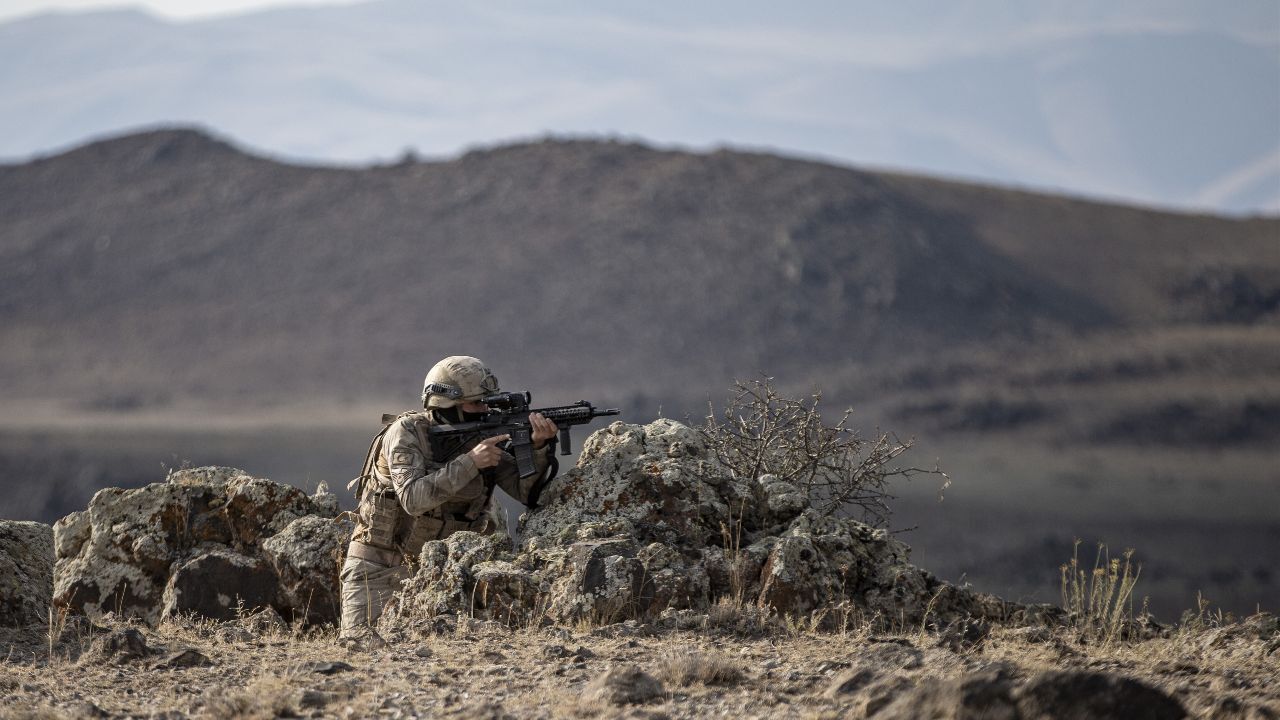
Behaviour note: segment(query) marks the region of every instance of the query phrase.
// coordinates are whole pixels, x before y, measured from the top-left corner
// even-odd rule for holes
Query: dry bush
[[[737,478],[756,478],[768,473],[803,490],[817,511],[828,516],[839,512],[860,514],[864,521],[883,527],[890,516],[888,482],[893,477],[908,477],[922,473],[942,476],[945,490],[950,480],[938,467],[925,469],[892,464],[912,446],[913,440],[902,441],[894,433],[881,433],[869,440],[847,426],[852,410],[847,408],[834,426],[825,424],[819,408],[822,392],[816,391],[803,398],[784,397],[772,385],[772,377],[759,380],[735,381],[734,392],[721,414],[711,404],[705,423],[699,428],[718,461]]]
[[[715,685],[732,686],[739,684],[745,679],[745,674],[736,664],[726,657],[716,654],[680,652],[671,652],[660,658],[657,677],[665,683],[686,687],[696,683],[707,686]]]

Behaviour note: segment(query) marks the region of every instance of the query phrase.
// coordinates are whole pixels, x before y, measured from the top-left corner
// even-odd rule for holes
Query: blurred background
[[[1053,601],[1075,538],[1135,552],[1143,568],[1137,592],[1167,621],[1204,599],[1235,614],[1280,607],[1280,6],[1273,2],[956,2],[693,3],[485,2],[111,2],[0,2],[0,517],[50,522],[85,505],[97,488],[152,483],[180,465],[226,464],[312,490],[322,481],[343,496],[382,414],[415,407],[424,371],[445,354],[479,355],[510,390],[531,389],[537,405],[587,400],[621,408],[628,423],[664,416],[697,421],[724,401],[734,379],[767,376],[796,396],[819,389],[833,414],[852,406],[854,426],[917,439],[908,464],[943,467],[955,481],[943,497],[929,476],[898,485],[891,528],[914,549],[915,562],[943,577],[1019,600]]]

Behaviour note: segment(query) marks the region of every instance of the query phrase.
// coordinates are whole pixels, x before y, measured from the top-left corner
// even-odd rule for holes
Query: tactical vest
[[[426,458],[431,459],[430,448],[424,429],[429,417],[428,411],[411,411],[395,416],[383,415],[383,429],[372,440],[360,475],[348,484],[348,489],[354,490],[357,501],[357,520],[348,555],[390,566],[402,564],[405,557],[415,558],[426,541],[443,538],[457,531],[491,532],[493,528],[484,510],[488,503],[488,496],[481,503],[447,503],[422,516],[412,516],[403,510],[392,486],[386,479],[391,473],[383,452],[383,441],[392,424],[414,416],[414,425],[420,449]],[[467,513],[476,504],[480,506],[478,512]]]

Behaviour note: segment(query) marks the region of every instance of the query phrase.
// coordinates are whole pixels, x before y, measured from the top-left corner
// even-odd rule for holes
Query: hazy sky
[[[94,8],[142,7],[171,18],[186,18],[203,17],[280,6],[296,6],[350,4],[360,0],[296,0],[292,2],[277,0],[52,0],[0,0],[0,19],[53,10],[68,10],[81,11]]]
[[[898,36],[904,28],[947,27],[951,18],[981,14],[995,20],[987,29],[992,33],[1026,24],[1028,18],[1052,18],[1052,22],[1040,28],[1045,32],[1070,32],[1083,26],[1183,30],[1190,28],[1227,33],[1271,45],[1280,45],[1280,0],[1127,0],[1117,3],[1112,0],[1035,0],[1023,4],[985,0],[962,0],[951,3],[938,3],[933,0],[903,0],[878,6],[864,29]],[[81,11],[96,9],[143,8],[171,19],[198,19],[272,8],[359,4],[370,0],[0,0],[0,21],[34,13],[60,10]],[[707,9],[694,5],[653,3],[653,14],[671,22],[698,15],[717,4],[712,2]],[[797,14],[840,14],[840,0],[812,0],[793,4],[787,11]],[[564,3],[542,0],[516,6],[523,11],[549,10]],[[742,0],[744,14],[750,14],[755,0]],[[635,2],[616,4],[634,10]],[[863,2],[859,12],[865,17],[866,6]]]
[[[293,159],[355,163],[392,159],[411,146],[427,157],[452,156],[470,147],[549,135],[618,136],[697,150],[728,146],[1194,209],[1280,212],[1280,0],[894,0],[698,0],[692,3],[574,0],[382,0],[0,0],[0,163],[55,151],[107,134],[165,123],[200,124],[258,151]],[[89,10],[139,8],[168,20],[158,23],[141,14],[81,15]],[[16,19],[58,9],[68,15]],[[310,6],[314,11],[253,12]]]

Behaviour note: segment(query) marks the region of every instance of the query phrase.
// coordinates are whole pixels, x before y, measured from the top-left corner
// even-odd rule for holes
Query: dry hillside
[[[117,138],[0,171],[0,310],[4,313],[2,369],[13,397],[136,406],[203,398],[258,405],[314,398],[395,397],[431,358],[465,347],[502,368],[522,367],[522,378],[559,392],[576,386],[622,398],[641,393],[670,401],[696,399],[732,376],[766,371],[802,384],[855,361],[880,362],[938,348],[1023,344],[1094,329],[1145,328],[1188,322],[1274,322],[1280,298],[1278,222],[1178,215],[861,171],[764,155],[724,152],[702,155],[610,142],[552,140],[473,152],[455,160],[348,169],[291,166],[248,155],[200,132],[175,129]]]

